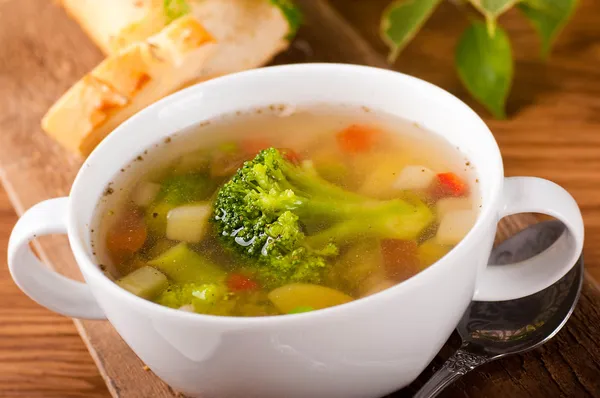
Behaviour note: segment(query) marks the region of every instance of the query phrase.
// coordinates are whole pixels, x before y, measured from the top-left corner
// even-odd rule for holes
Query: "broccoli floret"
[[[417,198],[388,200],[382,201],[347,191],[321,178],[307,162],[299,166],[285,159],[276,148],[270,148],[260,152],[254,159],[245,163],[230,180],[218,191],[214,206],[214,224],[223,244],[253,264],[259,277],[271,285],[279,285],[289,282],[319,282],[327,263],[327,256],[337,256],[337,247],[357,238],[414,239],[432,222],[433,216],[429,208]],[[329,226],[314,235],[306,236],[304,226],[308,221],[317,219]]]
[[[201,289],[203,285],[201,284],[187,283],[189,284],[172,284],[159,295],[154,301],[159,304],[172,308],[179,308],[183,306],[192,304],[193,292]]]
[[[202,284],[188,283],[186,284],[172,284],[155,299],[156,303],[172,308],[179,308],[183,306],[192,305],[195,312],[204,313],[210,313],[219,302],[224,299],[227,293],[226,286],[219,284]]]

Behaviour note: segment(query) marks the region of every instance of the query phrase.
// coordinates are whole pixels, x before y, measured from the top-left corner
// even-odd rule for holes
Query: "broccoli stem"
[[[409,240],[417,238],[424,228],[428,226],[433,216],[430,210],[424,205],[417,205],[413,206],[401,200],[384,202],[375,207],[362,209],[358,208],[348,214],[348,218],[344,221],[339,222],[324,230],[305,238],[305,243],[309,248],[318,249],[330,243],[343,244],[356,239],[372,238]]]

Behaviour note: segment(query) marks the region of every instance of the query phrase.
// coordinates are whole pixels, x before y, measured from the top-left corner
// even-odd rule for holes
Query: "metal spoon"
[[[571,270],[557,282],[543,291],[521,299],[497,302],[472,302],[456,328],[462,340],[462,345],[427,382],[416,394],[414,398],[434,398],[446,387],[463,375],[481,365],[505,356],[524,352],[536,348],[551,339],[564,325],[572,313],[579,298],[583,279],[583,257],[580,257]],[[550,246],[563,233],[564,225],[557,221],[548,221],[531,226],[505,241],[494,249],[490,258],[490,263],[501,265],[526,259]]]

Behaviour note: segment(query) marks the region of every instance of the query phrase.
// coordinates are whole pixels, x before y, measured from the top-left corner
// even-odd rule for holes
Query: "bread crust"
[[[76,83],[51,107],[42,120],[42,127],[48,134],[68,149],[83,156],[87,156],[114,128],[138,111],[173,91],[192,81],[215,49],[215,40],[193,16],[185,16],[164,27],[160,32],[143,41],[137,42],[108,57],[90,72]]]

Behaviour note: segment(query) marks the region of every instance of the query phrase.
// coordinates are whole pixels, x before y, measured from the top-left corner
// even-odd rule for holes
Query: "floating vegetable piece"
[[[436,177],[435,173],[427,167],[418,165],[411,165],[403,168],[393,184],[393,187],[398,190],[424,190],[431,186]]]
[[[167,215],[166,236],[168,239],[187,242],[198,242],[203,239],[209,226],[209,218],[212,212],[212,206],[208,203],[201,203],[199,204],[180,206],[169,211]]]
[[[128,211],[125,216],[118,220],[109,230],[107,234],[106,243],[107,248],[114,262],[118,263],[129,257],[143,246],[147,236],[146,224],[138,211]]]
[[[311,284],[294,283],[275,289],[268,294],[268,297],[281,313],[288,313],[299,307],[310,307],[314,309],[321,309],[343,304],[352,301],[353,298],[339,291],[323,286]]]
[[[172,280],[179,283],[211,283],[222,282],[225,278],[226,273],[219,267],[197,253],[189,249],[185,243],[181,243],[176,246],[168,250],[158,257],[150,261],[149,264],[157,268],[165,274]]]
[[[442,218],[435,238],[438,243],[444,245],[454,245],[459,243],[467,234],[475,223],[477,215],[472,210],[462,210],[460,211],[454,211],[447,214]]]
[[[467,195],[469,192],[469,187],[467,183],[460,177],[456,174],[452,172],[443,173],[437,174],[433,189],[433,195],[438,198],[449,197],[459,197]]]
[[[399,282],[409,278],[417,273],[421,270],[421,265],[417,253],[417,245],[415,241],[411,240],[384,240],[380,243],[387,276],[391,279]]]
[[[254,290],[258,289],[258,284],[247,276],[237,273],[233,273],[228,276],[226,283],[230,291],[235,292]]]
[[[473,208],[473,204],[471,199],[466,197],[462,198],[449,197],[447,198],[442,198],[436,202],[436,215],[439,221],[447,214],[453,211],[462,210],[468,210]]]
[[[182,175],[176,175],[169,177],[162,182],[161,188],[154,202],[146,211],[146,221],[150,230],[159,234],[165,234],[167,225],[167,216],[170,211],[175,208],[182,205],[207,199],[212,193],[216,187],[216,183],[203,174],[193,173]]]
[[[362,153],[370,151],[377,143],[380,135],[380,131],[372,127],[353,124],[340,132],[336,136],[339,147],[346,153]]]
[[[195,312],[202,313],[210,313],[213,308],[218,302],[224,298],[227,293],[227,289],[223,285],[219,284],[207,284],[202,286],[198,289],[192,292],[192,304]]]
[[[152,299],[161,293],[168,285],[167,277],[153,267],[145,266],[134,271],[122,278],[116,281],[119,286],[140,297],[147,299]]]

